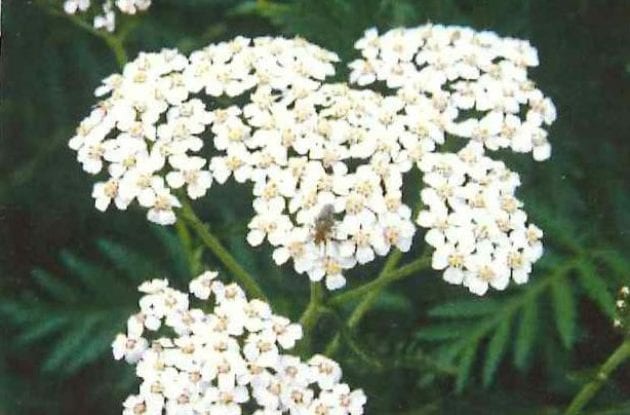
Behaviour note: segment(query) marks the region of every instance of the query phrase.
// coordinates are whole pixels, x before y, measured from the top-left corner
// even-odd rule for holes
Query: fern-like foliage
[[[548,254],[539,267],[538,275],[528,284],[501,298],[470,298],[444,303],[430,309],[428,313],[432,323],[416,333],[417,347],[435,345],[434,358],[443,366],[457,366],[455,386],[457,391],[462,391],[468,383],[472,373],[480,373],[483,385],[488,388],[492,383],[500,365],[511,352],[513,365],[521,371],[526,371],[539,350],[545,350],[541,343],[548,341],[558,341],[565,350],[571,350],[579,337],[578,304],[584,298],[590,300],[602,314],[612,319],[614,308],[614,291],[619,281],[627,277],[623,271],[629,269],[620,255],[606,251],[582,252],[568,259]],[[472,370],[477,364],[481,366],[481,370]],[[551,336],[545,336],[540,333],[556,333]]]
[[[24,348],[48,341],[47,352],[42,361],[42,370],[67,376],[74,373],[107,353],[113,338],[123,327],[128,316],[136,307],[138,285],[147,278],[166,275],[175,280],[186,281],[190,277],[186,262],[186,256],[174,235],[160,229],[158,236],[163,252],[167,253],[167,266],[158,263],[140,252],[110,240],[102,239],[97,241],[97,250],[104,260],[96,261],[86,259],[67,251],[63,252],[60,259],[66,273],[61,277],[43,269],[36,269],[31,273],[35,289],[0,301],[0,314],[18,333],[13,340],[12,348]],[[159,271],[168,270],[165,274]]]

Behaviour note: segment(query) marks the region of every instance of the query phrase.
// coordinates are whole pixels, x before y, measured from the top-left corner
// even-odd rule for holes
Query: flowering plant
[[[474,5],[462,0],[236,0],[20,0],[4,2],[0,123],[2,128],[0,228],[3,242],[0,293],[0,414],[213,414],[300,415],[463,413],[625,413],[630,353],[627,243],[628,199],[623,192],[627,143],[621,135],[628,130],[625,44],[630,45],[630,34],[622,30],[628,7],[614,2],[566,0],[546,8],[540,0],[513,3],[491,0]]]
[[[217,273],[207,271],[190,282],[189,289],[195,298],[204,301],[214,299],[213,313],[205,313],[202,308],[191,308],[188,294],[169,287],[167,280],[153,280],[143,283],[138,289],[145,294],[140,301],[140,312],[131,316],[127,324],[127,334],[119,334],[112,345],[114,357],[136,365],[136,373],[142,380],[139,394],[129,396],[123,404],[125,415],[150,414],[206,414],[229,415],[242,413],[242,407],[249,407],[255,402],[254,415],[270,415],[284,413],[352,415],[362,414],[366,398],[361,390],[351,391],[346,383],[340,383],[342,373],[338,363],[321,355],[315,355],[305,362],[294,356],[281,353],[282,349],[291,349],[302,336],[301,327],[280,316],[274,315],[266,302],[256,299],[248,301],[245,294],[237,284],[225,285],[217,279]],[[175,336],[159,335],[165,327]]]
[[[514,195],[520,176],[486,155],[486,151],[509,148],[517,152],[532,152],[536,161],[548,158],[551,150],[543,127],[555,119],[554,105],[528,80],[526,68],[539,64],[535,50],[526,42],[460,27],[429,25],[413,29],[395,29],[380,36],[371,29],[355,44],[364,57],[351,63],[350,79],[362,87],[381,80],[396,93],[390,96],[323,81],[333,73],[338,56],[301,39],[268,38],[238,39],[209,46],[186,57],[173,50],[144,54],[125,66],[123,73],[107,77],[95,95],[106,96],[83,122],[70,142],[86,172],[95,174],[106,168],[109,179],[95,184],[93,192],[97,209],[104,210],[112,203],[124,211],[134,200],[147,210],[148,220],[166,225],[174,223],[182,201],[173,193],[183,187],[191,200],[204,196],[214,182],[220,185],[232,177],[239,183],[252,182],[254,215],[249,223],[248,243],[256,247],[266,239],[274,247],[273,258],[278,265],[291,259],[296,272],[307,273],[312,281],[324,280],[331,291],[345,286],[344,271],[388,254],[392,248],[409,251],[417,224],[430,230],[424,238],[435,248],[432,268],[443,271],[446,282],[466,285],[473,293],[484,294],[489,286],[503,290],[511,280],[526,283],[532,264],[542,255],[541,230],[530,223]],[[420,190],[423,209],[415,213],[402,199],[404,179],[415,165],[421,170],[426,187]],[[460,137],[468,141],[458,153],[438,151],[448,136]],[[246,96],[245,104],[218,105],[218,98]]]
[[[586,89],[605,86],[584,78],[589,69],[601,75],[619,63],[575,40],[575,27],[559,43],[581,51],[572,59],[537,26],[507,18],[502,29],[531,39],[541,50],[541,70],[537,49],[528,41],[470,27],[417,22],[448,21],[479,27],[489,22],[473,13],[462,1],[440,1],[439,14],[428,2],[417,8],[412,0],[285,1],[143,0],[33,0],[25,10],[36,28],[49,13],[54,35],[40,55],[51,66],[9,65],[14,74],[2,92],[10,96],[1,110],[17,139],[53,132],[47,145],[28,143],[59,151],[60,157],[38,157],[11,173],[9,179],[37,196],[27,225],[10,205],[0,216],[12,218],[8,236],[37,235],[28,263],[49,264],[52,247],[73,238],[54,273],[37,269],[28,281],[14,284],[25,295],[7,297],[14,279],[0,281],[0,331],[16,334],[14,343],[0,342],[0,413],[110,413],[113,401],[123,414],[242,415],[331,415],[445,413],[554,413],[567,404],[567,415],[578,415],[604,383],[609,391],[592,406],[616,403],[625,385],[610,375],[629,357],[627,262],[609,246],[624,222],[616,201],[601,199],[601,179],[616,174],[590,162],[608,151],[606,142],[596,151],[574,126],[576,117],[589,118],[604,99],[582,101]],[[5,382],[5,371],[18,380],[42,357],[40,389],[23,382],[30,395],[48,396],[37,403],[12,394],[21,387]],[[26,16],[5,31],[9,56],[31,49],[30,20]],[[591,382],[573,373],[588,373],[608,343],[622,339]],[[41,106],[21,83],[36,84],[50,113],[14,110]],[[622,101],[608,87],[607,106]],[[58,198],[60,180],[73,198]],[[49,215],[65,203],[72,214]],[[15,260],[6,270],[19,272],[25,265]],[[34,175],[52,161],[51,175]],[[599,335],[607,324],[617,329],[609,336]],[[22,250],[7,249],[5,256],[19,258]],[[617,122],[611,114],[609,130],[622,131]],[[95,244],[73,237],[84,234],[96,239]],[[80,85],[97,85],[93,96]],[[614,231],[600,229],[600,222],[614,225]],[[556,125],[556,101],[563,117]],[[596,197],[586,189],[598,182]],[[76,175],[76,160],[87,175]],[[9,148],[5,160],[21,152]],[[452,6],[470,17],[454,16]],[[567,160],[584,171],[567,168]]]

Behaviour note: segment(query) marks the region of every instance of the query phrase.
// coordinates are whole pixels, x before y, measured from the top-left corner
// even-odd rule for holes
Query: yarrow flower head
[[[351,390],[347,384],[341,382],[342,372],[340,366],[334,361],[321,355],[315,355],[306,362],[285,352],[293,347],[302,335],[301,327],[280,316],[274,315],[266,302],[256,299],[248,300],[239,285],[220,283],[215,272],[205,272],[190,283],[189,290],[193,296],[170,287],[167,280],[154,280],[143,283],[138,289],[145,294],[140,300],[140,312],[129,317],[126,334],[119,334],[112,345],[114,357],[135,365],[137,375],[141,380],[138,394],[129,396],[123,403],[123,415],[162,414],[213,414],[236,415],[251,413],[258,415],[285,414],[324,415],[362,415],[366,398],[362,390]],[[199,300],[208,301],[195,308],[190,304]]]
[[[435,116],[433,122],[437,122],[444,133],[482,143],[487,149],[494,150],[505,148],[521,153],[531,152],[535,160],[541,161],[550,157],[550,150],[546,128],[556,119],[556,110],[551,100],[542,93],[528,77],[528,68],[539,65],[537,50],[527,41],[511,38],[502,38],[490,31],[479,32],[467,27],[428,24],[412,29],[395,29],[379,35],[375,28],[368,30],[354,46],[361,51],[362,58],[352,62],[350,80],[360,85],[368,85],[380,80],[401,96],[424,105],[429,101]]]
[[[430,229],[425,235],[426,242],[435,248],[432,264],[435,269],[444,270],[444,279],[449,283],[466,285],[475,294],[484,294],[489,286],[500,290],[505,289],[511,279],[520,284],[525,283],[531,270],[531,264],[542,256],[541,230],[533,224],[527,224],[527,214],[519,208],[523,205],[513,194],[520,181],[518,175],[507,169],[503,162],[493,160],[483,155],[483,149],[480,143],[472,142],[456,154],[448,153],[437,153],[426,157],[421,163],[426,188],[422,190],[421,197],[426,209],[420,212],[417,219],[419,225]]]
[[[94,5],[94,8],[98,10],[94,12],[93,25],[95,29],[101,29],[110,32],[114,32],[116,25],[116,10],[122,13],[130,15],[135,15],[136,13],[145,11],[151,6],[152,0],[103,0],[99,1],[91,0],[64,0],[63,7],[65,13],[73,15],[75,14],[88,12],[95,2],[101,7]]]
[[[248,225],[247,242],[255,247],[266,241],[273,247],[273,259],[278,265],[291,262],[296,272],[307,274],[312,281],[324,280],[328,290],[345,286],[347,270],[395,250],[409,251],[417,225],[430,229],[425,239],[436,248],[433,267],[444,271],[445,280],[466,285],[480,295],[490,286],[502,290],[510,280],[526,282],[532,265],[542,253],[541,230],[525,222],[527,217],[514,195],[519,183],[518,175],[487,156],[485,151],[509,148],[517,152],[531,152],[537,161],[550,157],[546,128],[555,118],[555,108],[527,77],[527,68],[538,64],[536,51],[529,43],[467,28],[428,25],[413,29],[395,29],[380,36],[371,28],[356,44],[363,57],[351,63],[350,81],[363,87],[379,81],[394,91],[390,96],[340,83],[324,83],[333,73],[338,56],[300,38],[242,38],[211,45],[186,57],[173,50],[142,54],[122,71],[105,79],[95,94],[106,97],[85,119],[70,142],[85,170],[94,175],[106,169],[109,177],[94,185],[93,196],[100,211],[111,205],[123,210],[135,201],[146,209],[149,220],[163,224],[174,223],[182,194],[192,199],[203,197],[213,184],[222,184],[231,179],[252,185],[254,214]],[[424,177],[423,201],[428,209],[416,217],[403,199],[404,177],[416,166]],[[460,153],[438,153],[447,140],[463,139]],[[239,98],[234,105],[218,105],[217,98]],[[466,233],[455,238],[453,227]]]

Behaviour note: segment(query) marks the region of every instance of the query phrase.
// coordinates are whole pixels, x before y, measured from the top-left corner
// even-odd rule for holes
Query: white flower
[[[247,240],[250,245],[257,246],[261,244],[266,237],[273,246],[280,245],[287,233],[292,226],[290,220],[286,215],[280,214],[271,211],[266,214],[264,213],[255,216],[248,225],[249,231],[247,235]]]
[[[166,175],[166,179],[170,187],[175,189],[186,186],[188,196],[192,199],[196,199],[205,195],[212,183],[212,176],[210,172],[202,169],[206,162],[206,160],[200,157],[188,157],[183,154],[178,156],[172,156],[169,160],[170,165],[177,170],[170,172]]]
[[[336,414],[335,410],[352,415],[358,415],[363,414],[363,407],[367,401],[367,399],[364,393],[361,389],[351,391],[348,385],[344,383],[334,385],[329,391],[324,391],[321,395],[321,400],[330,408],[332,414]]]
[[[483,155],[483,146],[471,143],[457,154],[447,153],[433,155],[420,164],[425,172],[424,181],[430,186],[422,190],[422,200],[427,208],[419,213],[417,223],[421,226],[429,229],[424,240],[436,248],[432,258],[432,268],[444,271],[443,276],[448,283],[465,285],[475,294],[482,295],[491,287],[500,290],[506,289],[511,277],[516,283],[525,283],[531,270],[531,264],[542,256],[542,231],[534,225],[526,223],[527,216],[520,208],[522,203],[513,196],[520,182],[518,175],[508,170],[503,163],[494,161]]]
[[[334,361],[319,355],[313,357],[307,364],[297,357],[285,354],[284,350],[291,348],[302,335],[300,326],[272,313],[268,303],[255,299],[248,301],[242,289],[236,284],[225,285],[218,280],[215,272],[207,271],[190,282],[190,291],[196,297],[210,302],[210,307],[192,308],[187,294],[170,288],[167,280],[154,280],[143,283],[139,289],[146,294],[140,299],[141,313],[131,315],[128,323],[129,333],[118,335],[112,345],[113,356],[136,366],[136,374],[141,380],[138,394],[129,396],[123,403],[123,413],[131,415],[170,413],[200,415],[210,413],[220,415],[239,415],[248,410],[260,415],[288,414],[309,410],[313,404],[339,411],[334,414],[362,414],[366,400],[362,390],[351,391],[347,385],[340,383],[342,375],[340,366]],[[156,327],[161,327],[159,334],[155,331],[144,332],[142,325],[149,317],[157,319]]]
[[[151,6],[151,0],[103,0],[101,3],[102,14],[96,14],[94,18],[93,25],[95,29],[104,29],[110,32],[114,32],[116,16],[114,9],[114,3],[120,12],[133,15],[138,11],[145,11]],[[64,0],[63,5],[63,9],[65,13],[74,15],[75,14],[87,12],[90,8],[92,4],[91,0]]]
[[[101,211],[105,211],[113,199],[117,208],[123,210],[128,206],[131,200],[123,197],[118,190],[119,185],[118,180],[112,178],[106,182],[101,182],[95,183],[92,194],[92,196],[95,200],[96,208]]]
[[[120,333],[112,344],[113,355],[116,360],[120,360],[124,357],[127,362],[134,363],[138,361],[148,346],[146,339],[139,337],[128,337]]]
[[[252,170],[250,164],[251,156],[243,144],[229,146],[227,152],[227,156],[221,157],[213,157],[210,164],[210,169],[216,181],[220,184],[225,183],[230,176],[234,175],[235,180],[240,183],[245,182],[251,176]]]
[[[170,193],[169,189],[166,188],[160,177],[153,179],[149,190],[140,194],[138,200],[141,206],[149,208],[147,214],[147,218],[151,221],[163,225],[169,225],[175,223],[176,217],[173,208],[176,207],[181,207],[181,205],[177,198]]]
[[[66,0],[63,6],[66,13],[70,14],[74,14],[78,11],[83,12],[87,10],[90,6],[90,0]]]
[[[210,297],[212,290],[213,283],[218,274],[217,272],[207,271],[192,280],[189,284],[189,291],[193,294],[199,299],[206,300]]]
[[[103,8],[103,15],[96,15],[94,18],[93,25],[95,29],[104,29],[109,32],[113,32],[115,29],[115,25],[116,19],[115,14],[111,8],[110,3],[104,3]]]
[[[538,242],[529,242],[527,216],[514,194],[520,182],[519,176],[485,155],[486,150],[510,149],[542,161],[551,155],[547,129],[557,116],[553,104],[528,77],[527,69],[538,64],[537,52],[528,42],[462,27],[429,24],[410,29],[398,28],[381,34],[370,28],[356,44],[363,57],[351,63],[351,81],[364,86],[380,81],[393,91],[387,96],[366,89],[356,90],[343,83],[329,84],[322,82],[333,73],[337,56],[301,39],[239,37],[205,47],[186,57],[173,50],[141,54],[118,74],[108,76],[95,92],[102,100],[81,124],[69,143],[87,173],[109,175],[94,186],[95,205],[102,211],[112,204],[122,210],[137,200],[151,221],[167,225],[177,220],[173,209],[181,205],[172,190],[186,188],[187,198],[196,199],[206,195],[213,181],[222,186],[233,175],[236,182],[250,185],[255,213],[250,217],[246,239],[254,247],[266,241],[273,247],[273,260],[280,265],[291,260],[293,269],[315,281],[324,279],[329,290],[345,286],[347,269],[370,262],[396,248],[404,252],[410,250],[417,224],[428,229],[424,240],[436,249],[434,265],[445,271],[445,278],[480,293],[485,285],[504,289],[504,264],[515,282],[524,282],[543,249]],[[424,208],[415,219],[405,201],[407,173],[415,166],[423,173],[421,196]],[[150,0],[116,0],[117,9],[130,14],[147,8]],[[436,153],[447,138],[466,144],[459,153]],[[496,268],[497,279],[482,278],[483,264]],[[462,265],[448,266],[448,255],[464,254]],[[104,2],[104,13],[113,19],[113,1]],[[214,97],[239,98],[221,107]]]
[[[377,81],[385,81],[388,87],[402,92],[409,103],[421,103],[430,97],[436,117],[431,118],[440,121],[442,131],[482,142],[491,150],[509,147],[519,152],[532,151],[535,161],[548,158],[549,148],[544,144],[528,149],[521,142],[532,141],[532,136],[527,137],[527,130],[520,131],[519,143],[513,143],[501,132],[501,121],[505,118],[518,119],[519,124],[527,122],[536,127],[552,124],[556,117],[556,111],[552,102],[533,86],[527,75],[527,67],[538,65],[537,51],[528,42],[512,38],[502,38],[491,32],[476,32],[469,28],[429,24],[411,29],[393,29],[381,35],[371,28],[354,46],[361,51],[363,58],[351,63],[350,81],[363,86]],[[459,109],[469,111],[455,122]]]
[[[130,14],[135,14],[137,10],[143,11],[149,8],[151,4],[151,0],[116,0],[116,5],[123,13]]]
[[[123,415],[133,415],[142,414],[153,415],[157,415],[162,413],[162,407],[153,403],[146,401],[144,397],[131,395],[124,401],[123,406]]]
[[[337,384],[341,378],[342,371],[339,365],[334,361],[322,355],[314,355],[309,361],[308,363],[311,370],[311,379],[317,383],[322,390],[329,390],[333,388],[333,386]]]

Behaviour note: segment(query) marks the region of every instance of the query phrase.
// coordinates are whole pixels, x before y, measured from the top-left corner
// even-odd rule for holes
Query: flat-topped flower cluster
[[[427,243],[435,248],[432,264],[434,269],[444,270],[444,278],[447,282],[466,285],[470,291],[480,295],[485,293],[489,286],[501,290],[505,289],[511,279],[520,284],[527,282],[531,269],[531,264],[539,259],[543,250],[541,241],[542,231],[533,224],[527,224],[527,214],[519,208],[523,205],[513,194],[520,183],[518,175],[505,167],[504,163],[484,156],[482,145],[476,142],[471,142],[456,154],[450,153],[435,153],[424,158],[420,166],[424,174],[423,178],[428,187],[422,190],[421,197],[426,209],[420,212],[417,219],[420,226],[431,229],[424,235]]]
[[[135,365],[137,375],[141,380],[138,394],[129,396],[123,403],[125,415],[198,414],[237,415],[248,413],[259,415],[297,414],[304,415],[362,415],[366,397],[361,390],[351,390],[347,384],[341,382],[342,370],[336,362],[321,355],[315,355],[306,362],[284,351],[292,348],[303,335],[300,325],[291,323],[288,319],[274,314],[266,302],[256,299],[248,300],[240,287],[234,283],[226,285],[218,280],[215,272],[205,272],[190,283],[189,289],[193,297],[168,286],[168,280],[154,280],[143,283],[138,289],[145,294],[140,300],[140,312],[131,316],[128,321],[126,334],[119,334],[112,345],[114,357]],[[200,302],[200,308],[190,307],[193,301]]]
[[[532,152],[534,160],[541,161],[550,157],[550,149],[545,128],[555,120],[556,112],[553,104],[528,77],[528,68],[537,66],[539,62],[536,49],[527,41],[511,38],[502,38],[490,31],[478,32],[470,28],[429,24],[411,29],[393,29],[379,36],[375,28],[368,30],[355,46],[363,56],[350,64],[351,69],[350,80],[360,85],[368,85],[378,81],[384,82],[388,88],[396,90],[398,95],[411,102],[431,100],[430,111],[424,115],[434,127],[449,135],[480,142],[489,150],[507,148],[520,153]]]
[[[88,12],[93,6],[97,8],[93,3],[100,3],[100,10],[94,12],[93,27],[99,30],[105,30],[109,32],[114,32],[116,25],[116,10],[122,13],[131,15],[145,11],[151,6],[152,0],[101,0],[100,2],[93,0],[64,0],[63,6],[64,11],[68,14],[76,14]]]
[[[278,265],[291,260],[295,270],[315,281],[324,280],[329,290],[345,286],[344,273],[358,264],[364,264],[395,249],[409,251],[417,225],[432,228],[426,238],[435,249],[434,268],[444,269],[446,281],[467,285],[472,292],[481,293],[489,286],[502,290],[510,280],[525,282],[532,264],[541,254],[541,230],[530,224],[514,194],[520,182],[518,175],[485,155],[485,151],[509,148],[516,152],[531,152],[537,161],[551,155],[545,127],[555,120],[555,108],[527,76],[527,68],[538,63],[536,52],[527,42],[465,28],[428,25],[413,29],[395,29],[380,36],[371,29],[355,44],[364,57],[351,63],[351,81],[362,87],[381,81],[396,92],[390,95],[323,82],[333,73],[338,56],[300,38],[242,38],[211,45],[186,57],[173,50],[142,54],[122,71],[105,79],[95,94],[105,97],[85,119],[70,142],[85,170],[94,175],[106,169],[109,178],[94,185],[93,196],[100,211],[112,204],[123,210],[135,201],[146,209],[149,220],[163,224],[173,224],[180,202],[174,191],[181,188],[191,200],[204,196],[213,183],[223,184],[232,177],[238,183],[252,182],[254,215],[249,224],[248,242],[255,247],[266,239],[274,248],[273,257]],[[405,174],[417,166],[427,185],[421,196],[426,209],[417,217],[402,199]],[[467,147],[459,153],[437,153],[447,138]],[[455,194],[446,196],[444,184]],[[474,162],[463,160],[474,153]]]

